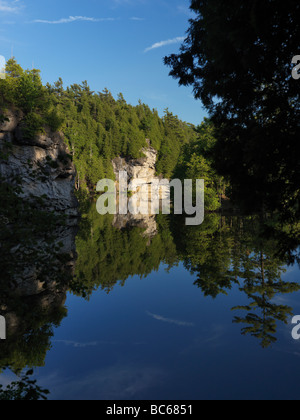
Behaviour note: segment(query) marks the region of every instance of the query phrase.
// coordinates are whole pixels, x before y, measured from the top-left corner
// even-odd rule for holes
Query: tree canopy
[[[192,86],[195,97],[201,100],[209,112],[215,127],[215,136],[217,140],[214,151],[214,163],[216,168],[230,180],[233,197],[238,198],[248,210],[265,208],[273,210],[278,209],[291,215],[299,214],[300,162],[299,156],[300,148],[298,140],[300,132],[300,103],[299,99],[300,83],[292,78],[292,58],[299,53],[300,23],[298,17],[300,13],[300,3],[296,0],[267,0],[253,1],[231,0],[224,2],[216,0],[191,0],[191,9],[196,16],[191,20],[187,35],[179,54],[173,54],[165,58],[165,64],[171,67],[170,75],[179,80],[179,85]]]

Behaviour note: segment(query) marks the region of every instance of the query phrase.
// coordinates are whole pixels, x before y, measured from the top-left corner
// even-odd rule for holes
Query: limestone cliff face
[[[113,160],[113,166],[116,179],[118,179],[119,173],[121,171],[126,171],[128,175],[129,183],[137,179],[145,179],[149,184],[156,175],[156,165],[158,152],[150,146],[141,150],[145,156],[139,159],[123,158],[119,157]]]
[[[140,190],[140,182],[150,185],[154,180],[160,180],[156,175],[156,165],[158,153],[149,143],[149,147],[142,149],[144,157],[138,159],[124,158],[119,157],[113,160],[112,162],[117,182],[118,184],[119,172],[123,171],[127,172],[128,178],[128,185],[131,190],[139,192],[139,200],[135,200],[135,194],[130,198],[131,206],[134,207],[140,204],[141,201],[145,203],[150,213],[150,208],[149,201],[151,197],[148,193],[142,194]],[[158,233],[155,214],[134,214],[129,213],[126,215],[116,215],[114,221],[114,227],[121,229],[131,227],[138,227],[145,230],[143,235],[151,239]]]
[[[0,152],[7,155],[7,158],[0,159],[0,177],[7,182],[13,182],[16,176],[20,178],[22,190],[20,197],[30,201],[33,197],[45,197],[41,208],[46,211],[54,211],[55,213],[68,216],[65,224],[55,227],[55,231],[50,231],[54,242],[49,245],[49,226],[45,226],[45,230],[32,237],[32,242],[35,249],[23,249],[24,245],[18,243],[10,250],[12,259],[20,263],[15,265],[15,271],[11,276],[12,282],[5,285],[13,293],[24,297],[44,295],[47,291],[56,294],[57,285],[56,272],[72,273],[76,261],[75,239],[79,214],[77,201],[74,194],[75,174],[75,168],[68,154],[68,150],[64,142],[62,134],[48,131],[29,139],[24,136],[23,116],[20,111],[12,110],[3,112],[8,120],[0,125]],[[58,247],[60,255],[67,256],[66,262],[61,263],[49,248],[51,244],[51,249]],[[39,260],[35,260],[35,254],[31,257],[31,251],[35,251]],[[50,271],[46,265],[47,263],[54,272]],[[12,236],[14,227],[15,226],[11,225]]]
[[[16,176],[20,177],[22,181],[23,197],[29,199],[32,194],[35,197],[47,196],[44,209],[66,215],[73,218],[78,216],[78,204],[74,194],[75,176],[75,168],[68,154],[68,150],[65,144],[61,133],[54,133],[49,130],[45,130],[45,133],[28,138],[24,134],[23,116],[21,112],[16,110],[2,111],[8,120],[0,125],[0,150],[4,151],[9,149],[8,159],[0,160],[0,176],[9,182]]]

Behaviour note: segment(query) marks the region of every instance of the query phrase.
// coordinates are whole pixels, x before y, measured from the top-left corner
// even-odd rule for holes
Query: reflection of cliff
[[[125,215],[117,215],[114,217],[113,224],[114,227],[121,230],[130,228],[134,227],[139,228],[144,230],[142,235],[150,239],[154,238],[158,233],[158,229],[155,216],[151,215],[145,216],[140,214],[136,215],[129,214]]]
[[[119,229],[134,227],[145,229],[144,236],[152,239],[158,232],[155,214],[151,214],[151,207],[150,203],[151,197],[151,182],[161,180],[156,175],[156,165],[158,153],[155,149],[151,147],[149,142],[149,147],[142,149],[144,157],[139,159],[123,158],[119,157],[113,160],[113,167],[118,187],[119,172],[126,172],[128,177],[128,185],[129,191],[132,191],[132,195],[129,199],[129,207],[132,211],[125,215],[118,214],[114,219],[113,226]],[[168,192],[168,188],[164,187],[156,191],[156,197],[163,198]],[[146,189],[142,189],[145,185]]]
[[[82,226],[76,239],[76,246],[78,257],[76,264],[76,275],[72,283],[72,291],[79,295],[87,296],[100,287],[109,293],[117,283],[124,284],[129,277],[136,275],[143,277],[158,269],[162,262],[172,266],[177,260],[174,243],[164,219],[159,215],[153,225],[149,224],[147,229],[143,219],[139,221],[135,218],[130,219],[122,216],[115,216],[109,215],[101,216],[96,212],[96,207],[92,205],[87,214],[83,216]],[[151,226],[155,234],[152,238],[150,230]]]
[[[60,133],[52,133],[46,127],[43,134],[30,134],[29,127],[24,125],[24,117],[21,111],[13,110],[5,110],[6,121],[0,125],[0,194],[2,199],[0,205],[0,315],[5,316],[7,327],[7,340],[0,345],[0,369],[4,366],[10,366],[16,371],[28,366],[43,366],[46,353],[50,346],[53,326],[58,325],[66,314],[64,304],[68,287],[74,272],[74,266],[76,257],[75,246],[76,227],[78,219],[77,201],[74,195],[75,169]]]
[[[58,326],[67,313],[64,305],[69,284],[74,274],[76,254],[75,249],[75,241],[76,229],[69,227],[64,228],[60,227],[53,232],[56,238],[49,246],[46,239],[40,236],[35,240],[39,248],[30,264],[28,258],[24,262],[24,266],[17,264],[13,278],[9,282],[0,280],[1,295],[0,300],[0,315],[5,317],[7,329],[7,340],[2,342],[0,348],[0,369],[6,365],[16,372],[21,370],[26,366],[43,366],[46,354],[50,347],[50,340],[53,334],[53,327]],[[22,258],[21,253],[18,258]]]

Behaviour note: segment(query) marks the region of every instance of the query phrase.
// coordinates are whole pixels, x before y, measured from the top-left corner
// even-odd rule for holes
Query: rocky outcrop
[[[62,133],[54,133],[50,130],[46,128],[43,134],[36,135],[31,137],[26,134],[22,112],[17,110],[7,110],[3,112],[0,109],[0,114],[3,113],[7,119],[0,126],[0,151],[5,154],[8,151],[6,159],[0,160],[0,176],[7,182],[12,182],[18,176],[21,180],[22,192],[20,197],[30,200],[31,197],[44,197],[44,209],[69,216],[69,222],[72,223],[72,219],[78,217],[78,204],[74,194],[75,176],[75,167],[71,160],[67,146],[65,145]]]
[[[8,183],[15,183],[17,176],[20,180],[22,190],[20,197],[46,211],[46,216],[41,220],[46,220],[44,228],[33,230],[30,211],[26,217],[30,221],[24,231],[25,237],[30,236],[29,240],[19,241],[20,234],[15,235],[16,226],[7,219],[5,225],[11,234],[6,248],[0,245],[1,258],[5,261],[0,278],[0,315],[5,317],[7,333],[7,340],[2,343],[6,364],[14,363],[16,350],[24,359],[24,365],[35,357],[36,348],[32,343],[39,343],[39,353],[45,355],[50,343],[51,327],[59,324],[67,312],[64,304],[71,279],[74,275],[76,256],[75,239],[79,215],[77,201],[74,195],[75,169],[61,133],[54,133],[47,129],[41,135],[27,136],[23,113],[16,110],[0,111],[0,115],[4,114],[7,120],[0,124],[0,178]],[[67,226],[58,219],[54,227],[50,222],[50,211],[60,215],[67,215]],[[43,356],[39,363],[44,364]]]
[[[124,158],[118,157],[112,161],[114,172],[116,176],[116,179],[118,179],[119,173],[121,171],[126,171],[128,175],[129,183],[137,179],[143,179],[149,183],[156,177],[156,165],[158,152],[150,146],[147,148],[142,149],[142,153],[146,156],[138,159]]]
[[[150,142],[148,142],[149,147],[141,149],[144,157],[137,159],[119,157],[113,160],[112,162],[117,184],[118,184],[119,172],[127,172],[128,180],[128,189],[134,191],[133,195],[129,199],[130,208],[135,209],[135,213],[137,213],[136,209],[143,203],[143,208],[147,208],[149,214],[133,214],[129,212],[127,215],[116,215],[113,224],[116,228],[122,229],[130,227],[136,227],[144,229],[143,237],[144,236],[152,239],[158,232],[156,220],[156,214],[151,214],[151,207],[150,203],[151,197],[151,192],[150,185],[156,181],[160,181],[160,178],[156,176],[156,165],[158,153],[155,149],[150,146]],[[165,187],[155,192],[161,199],[168,193],[169,189]],[[142,189],[141,185],[148,185],[148,189],[146,188],[145,193]]]

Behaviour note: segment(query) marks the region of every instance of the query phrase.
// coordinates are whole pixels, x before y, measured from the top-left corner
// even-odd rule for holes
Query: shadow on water
[[[82,217],[80,229],[75,239],[75,230],[71,227],[55,227],[51,233],[43,236],[39,229],[24,247],[11,241],[9,248],[2,246],[0,315],[5,317],[7,324],[7,340],[0,342],[0,370],[8,368],[20,377],[10,390],[2,390],[1,394],[3,398],[16,396],[20,399],[20,390],[26,381],[35,389],[24,395],[32,395],[32,399],[45,397],[47,391],[41,389],[24,374],[24,369],[44,366],[46,355],[51,346],[54,328],[58,327],[67,313],[64,303],[68,292],[88,300],[95,291],[101,289],[105,293],[112,293],[117,286],[125,287],[131,276],[137,275],[144,278],[164,264],[170,269],[183,262],[185,269],[194,275],[194,285],[203,296],[216,299],[218,295],[229,295],[234,287],[238,289],[243,303],[247,297],[247,303],[232,308],[233,322],[241,326],[241,333],[255,338],[264,349],[275,343],[279,323],[287,323],[293,308],[281,303],[279,296],[299,291],[299,282],[283,280],[283,275],[288,267],[299,263],[299,224],[283,225],[273,217],[251,216],[247,217],[215,214],[207,214],[204,223],[198,227],[187,227],[181,217],[158,216],[145,218],[110,216],[99,216],[93,204]]]

